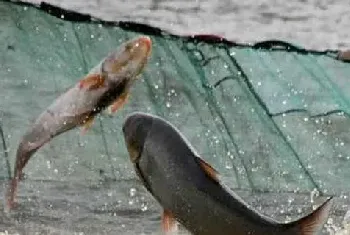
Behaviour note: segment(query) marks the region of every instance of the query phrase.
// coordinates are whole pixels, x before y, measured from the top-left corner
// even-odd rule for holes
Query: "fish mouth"
[[[151,186],[150,185],[150,184],[146,177],[145,177],[143,172],[139,164],[139,162],[141,158],[141,153],[140,156],[134,161],[133,162],[134,168],[137,175],[140,179],[144,186],[153,196],[154,197],[159,200],[159,199],[153,191]]]
[[[150,37],[146,36],[142,36],[138,38],[138,41],[141,45],[142,44],[146,45],[147,49],[147,57],[149,57],[152,51],[152,41]]]
[[[147,179],[144,175],[144,174],[140,166],[140,161],[143,149],[143,147],[138,151],[135,149],[133,145],[128,142],[127,147],[130,157],[132,164],[137,175],[140,179],[143,184],[153,196],[153,192]]]
[[[135,76],[135,78],[138,78],[141,73],[144,69],[150,58],[152,51],[152,41],[150,37],[146,36],[142,36],[137,39],[137,43],[135,43],[139,46],[144,46],[147,48],[146,51],[146,55],[142,61],[139,63],[141,63],[139,68]]]
[[[127,145],[127,150],[128,150],[131,162],[135,164],[138,163],[141,157],[142,150],[142,146],[140,150],[141,151],[137,150],[137,149],[133,143],[129,143],[131,142],[129,140],[126,145]]]
[[[124,137],[125,142],[130,158],[133,163],[138,161],[141,157],[144,147],[153,125],[153,119],[148,115],[144,113],[140,112],[135,112],[127,116],[123,124],[122,130]]]
[[[139,177],[143,180],[145,179],[142,173],[142,171],[139,165],[139,164],[141,157],[142,149],[141,151],[137,151],[129,142],[127,145],[127,148],[129,153],[130,159],[132,163],[134,166],[135,170]]]

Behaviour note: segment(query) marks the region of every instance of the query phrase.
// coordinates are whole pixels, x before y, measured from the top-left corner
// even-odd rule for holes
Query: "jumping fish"
[[[282,223],[264,215],[252,208],[222,182],[217,171],[199,156],[180,131],[167,121],[159,117],[144,113],[138,112],[129,115],[125,120],[123,126],[123,131],[125,143],[136,172],[146,188],[163,208],[162,219],[162,229],[167,234],[177,231],[177,223],[181,224],[191,233],[197,235],[306,235],[318,234],[327,220],[332,203],[331,197],[314,211],[301,219],[287,223]]]
[[[97,114],[104,110],[114,113],[118,110],[127,102],[130,92],[131,87],[147,63],[151,53],[152,45],[151,39],[146,36],[141,36],[124,43],[115,51],[111,53],[105,58],[83,78],[74,86],[58,97],[37,119],[28,131],[24,135],[21,140],[17,149],[14,175],[9,184],[7,192],[7,206],[9,210],[13,207],[17,189],[17,184],[21,177],[23,169],[33,154],[40,148],[47,143],[53,138],[78,126],[82,127],[81,133],[84,134],[92,125]]]

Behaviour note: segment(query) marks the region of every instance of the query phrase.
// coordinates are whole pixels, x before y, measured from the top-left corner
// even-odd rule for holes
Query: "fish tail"
[[[19,179],[15,177],[13,177],[9,182],[8,184],[5,198],[6,202],[5,201],[6,205],[4,207],[5,212],[7,212],[12,209],[15,205],[15,201],[17,189],[17,187]]]
[[[298,220],[291,223],[289,224],[293,227],[298,232],[294,234],[303,235],[314,235],[319,234],[323,227],[326,222],[327,222],[330,210],[331,210],[333,203],[333,197],[328,198],[324,203],[311,213],[308,215]]]
[[[17,150],[16,156],[16,160],[14,170],[14,174],[12,178],[10,180],[7,187],[6,196],[6,205],[5,210],[8,210],[7,211],[11,209],[15,206],[15,201],[17,192],[18,182],[22,179],[23,169],[28,162],[30,158],[37,149],[27,149],[27,147],[22,142],[19,146]]]

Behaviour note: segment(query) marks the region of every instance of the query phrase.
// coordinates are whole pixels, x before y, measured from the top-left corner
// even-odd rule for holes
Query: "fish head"
[[[153,117],[144,113],[139,112],[135,112],[128,116],[124,122],[122,129],[123,130],[124,138],[130,158],[133,163],[137,163],[139,160],[145,143],[148,135],[151,130],[153,122]]]
[[[149,36],[141,36],[134,39],[128,41],[122,44],[117,51],[111,53],[107,57],[102,63],[101,72],[103,76],[108,79],[115,80],[121,78],[125,78],[131,80],[136,79],[146,65],[151,54],[152,46],[152,42]]]

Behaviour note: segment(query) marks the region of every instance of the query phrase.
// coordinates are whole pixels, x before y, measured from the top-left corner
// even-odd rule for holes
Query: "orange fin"
[[[113,104],[108,107],[109,112],[110,114],[114,113],[122,107],[127,101],[129,97],[129,93],[125,93],[123,94],[119,97],[118,98]]]
[[[162,228],[166,235],[171,234],[177,232],[177,222],[173,215],[171,211],[167,210],[164,209],[162,216]]]
[[[219,179],[218,177],[219,173],[208,163],[202,159],[198,157],[196,157],[197,160],[199,164],[202,169],[207,175],[209,177],[218,183],[219,183]]]
[[[94,117],[90,117],[88,118],[83,122],[82,127],[81,134],[84,135],[85,135],[87,131],[91,128],[94,122]]]
[[[298,229],[299,233],[296,234],[303,235],[311,235],[318,234],[322,229],[322,228],[327,221],[328,219],[329,213],[332,207],[333,202],[332,197],[331,197],[314,211],[313,212],[297,221],[292,222],[291,224],[296,226]]]
[[[88,90],[92,90],[97,89],[103,86],[105,81],[105,79],[99,74],[91,74],[93,75],[88,75],[83,79],[79,81],[79,88],[83,88]]]

